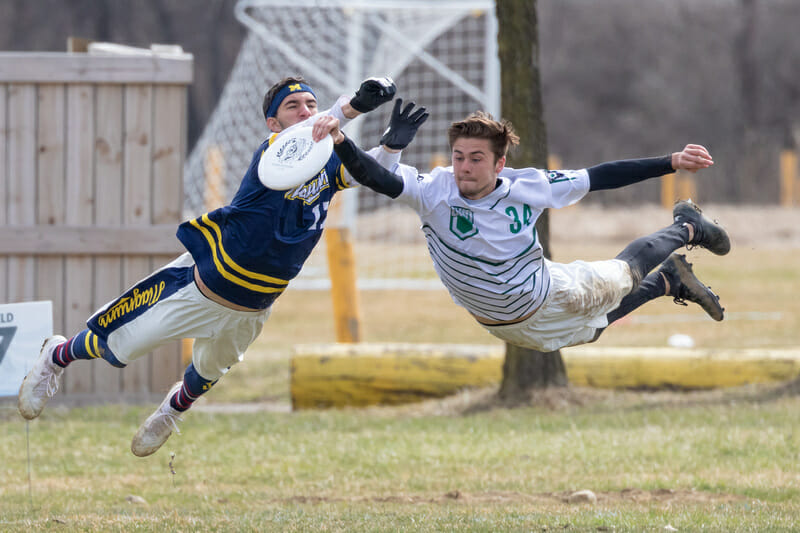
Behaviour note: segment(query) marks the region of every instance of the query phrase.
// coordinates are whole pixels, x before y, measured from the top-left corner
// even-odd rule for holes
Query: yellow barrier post
[[[361,343],[357,344],[319,344],[295,345],[291,363],[290,393],[293,409],[401,404],[448,396],[469,387],[487,387],[500,385],[505,354],[503,345],[385,343]],[[596,346],[589,344],[564,349],[562,354],[571,385],[581,387],[632,389],[706,389],[783,381],[795,378],[800,370],[800,350],[792,348],[774,349],[742,349]]]
[[[675,185],[675,173],[671,173],[663,176],[661,179],[661,205],[666,209],[671,209],[676,200]]]
[[[181,360],[184,367],[191,363],[192,359],[194,339],[192,338],[182,338],[181,353]]]
[[[783,149],[780,155],[780,164],[781,186],[780,205],[783,207],[792,207],[795,203],[795,185],[797,177],[797,155],[795,149]]]
[[[682,172],[678,174],[677,189],[678,198],[683,200],[688,199],[698,200],[696,193],[696,188],[694,179],[691,173]]]
[[[335,197],[329,210],[329,224],[325,230],[325,234],[334,319],[337,343],[355,343],[361,341],[360,314],[360,305],[356,282],[355,259],[351,234],[349,229],[336,223],[341,220],[341,207],[342,197]]]
[[[548,156],[548,170],[556,170],[563,169],[561,159],[558,155],[550,154]]]
[[[450,166],[451,162],[447,154],[440,152],[436,152],[430,157],[429,168],[433,169],[437,167],[446,167]]]

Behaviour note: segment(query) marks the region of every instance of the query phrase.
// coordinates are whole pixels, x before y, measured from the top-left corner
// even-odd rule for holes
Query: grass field
[[[452,398],[402,407],[288,412],[288,368],[293,344],[335,341],[329,293],[289,290],[279,301],[261,337],[237,366],[186,417],[181,430],[157,454],[141,460],[129,453],[130,438],[153,407],[50,408],[36,422],[24,423],[12,404],[0,404],[0,531],[796,531],[800,529],[800,401],[797,386],[781,384],[689,393],[614,391],[569,388],[533,394],[530,405],[509,410],[497,404],[492,390],[466,391]],[[688,253],[697,273],[721,295],[728,317],[720,324],[705,319],[698,307],[678,308],[669,299],[649,304],[627,321],[608,329],[599,342],[607,346],[663,346],[671,333],[689,334],[700,347],[757,348],[800,346],[800,304],[795,292],[800,283],[800,250],[791,246],[754,245],[736,234],[734,251],[720,259],[698,249]],[[497,343],[441,292],[369,292],[361,294],[364,341]],[[619,243],[596,239],[588,246],[562,238],[555,248],[557,260],[609,258],[619,250]],[[594,491],[597,502],[571,502],[570,495],[582,489]]]
[[[541,395],[537,406],[509,410],[492,408],[491,391],[465,393],[451,400],[401,408],[283,413],[257,412],[211,413],[199,411],[188,416],[182,430],[151,458],[135,458],[128,450],[131,435],[150,409],[113,407],[49,410],[28,426],[10,409],[2,410],[0,445],[0,531],[454,531],[663,531],[668,525],[680,531],[791,531],[800,526],[800,434],[800,399],[794,395],[769,395],[765,387],[719,393],[645,394],[578,391]],[[570,495],[579,490],[593,490],[597,503],[569,503]],[[27,472],[26,442],[30,441],[30,479]]]

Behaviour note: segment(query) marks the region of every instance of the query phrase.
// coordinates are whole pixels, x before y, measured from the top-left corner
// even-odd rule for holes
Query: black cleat
[[[694,236],[692,240],[688,245],[700,246],[717,255],[726,255],[730,250],[730,240],[726,231],[719,223],[703,215],[701,209],[690,200],[677,202],[673,209],[673,215],[675,223],[688,223],[692,225],[694,229]]]
[[[691,264],[687,262],[684,255],[678,254],[673,254],[663,262],[659,271],[665,275],[670,285],[669,295],[674,297],[674,303],[686,306],[686,300],[696,303],[702,307],[710,317],[716,321],[721,321],[724,317],[724,311],[719,302],[719,297],[708,287],[698,280],[692,271]]]

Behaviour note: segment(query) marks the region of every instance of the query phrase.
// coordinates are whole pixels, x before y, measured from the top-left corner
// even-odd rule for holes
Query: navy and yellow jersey
[[[202,280],[214,293],[229,301],[249,308],[262,309],[269,307],[298,273],[320,238],[327,215],[329,205],[335,193],[351,185],[337,155],[333,153],[323,169],[313,178],[299,187],[286,191],[269,190],[259,180],[257,168],[261,155],[276,136],[274,134],[258,148],[231,204],[183,223],[178,227],[177,236],[194,258]]]

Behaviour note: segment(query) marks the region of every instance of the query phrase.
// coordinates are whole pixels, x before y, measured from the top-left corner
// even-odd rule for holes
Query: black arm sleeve
[[[672,167],[671,154],[666,156],[640,159],[623,160],[604,163],[588,168],[590,184],[590,191],[618,188],[645,180],[674,172]]]
[[[339,144],[334,144],[334,150],[348,171],[357,182],[379,193],[395,199],[402,193],[404,186],[402,178],[381,166],[377,161],[353,143],[350,139],[345,136],[345,140]]]

